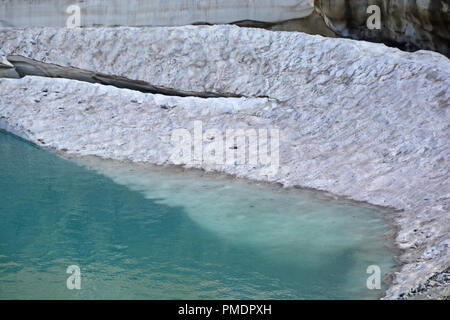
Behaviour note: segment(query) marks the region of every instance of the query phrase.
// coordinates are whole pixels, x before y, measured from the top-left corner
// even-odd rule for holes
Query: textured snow
[[[251,97],[266,96],[293,104],[300,104],[304,101],[313,101],[317,107],[326,107],[338,103],[347,107],[354,107],[362,103],[373,103],[384,104],[408,99],[411,92],[397,87],[404,83],[410,88],[419,88],[434,81],[418,74],[434,74],[448,77],[450,66],[449,60],[440,54],[423,51],[412,54],[382,45],[343,39],[333,39],[299,33],[277,32],[231,26],[189,26],[164,28],[131,28],[61,29],[47,28],[13,29],[0,29],[0,46],[6,55],[20,55],[40,61],[121,76],[186,91],[206,91],[237,94]],[[368,93],[372,94],[370,99],[365,99]]]
[[[33,77],[0,80],[0,124],[36,143],[77,155],[94,155],[106,158],[163,164],[171,163],[171,134],[174,129],[185,128],[191,131],[195,120],[202,121],[204,129],[280,128],[280,167],[276,175],[267,177],[260,174],[261,166],[193,164],[189,166],[229,173],[237,176],[323,190],[356,200],[402,210],[393,215],[398,229],[396,244],[404,250],[401,259],[404,264],[394,278],[386,297],[395,297],[417,286],[433,274],[449,266],[450,196],[449,161],[450,116],[449,109],[450,61],[440,54],[424,51],[407,53],[381,45],[342,39],[330,39],[298,33],[272,32],[227,26],[141,29],[130,28],[65,30],[49,29],[0,30],[0,43],[5,54],[21,55],[41,61],[122,76],[180,90],[240,94],[245,98],[220,98],[170,97],[69,80]]]

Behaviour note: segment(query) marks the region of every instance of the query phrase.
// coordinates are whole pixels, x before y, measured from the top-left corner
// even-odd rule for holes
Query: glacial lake
[[[313,192],[241,180],[189,170],[158,168],[152,166],[101,160],[96,158],[67,159],[0,131],[0,299],[379,299],[387,287],[382,276],[397,267],[393,251],[388,248],[385,234],[390,228],[384,212],[375,208],[340,200],[333,200]],[[381,289],[369,290],[365,283],[370,275],[366,269],[373,264],[381,269]],[[81,289],[69,290],[66,283],[71,274],[65,272],[71,264],[79,267]]]

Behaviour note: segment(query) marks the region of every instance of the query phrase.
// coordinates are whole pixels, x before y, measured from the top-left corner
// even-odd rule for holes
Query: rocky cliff
[[[381,42],[408,50],[426,49],[440,52],[450,57],[449,45],[450,41],[450,0],[363,0],[359,1],[343,0],[315,0],[315,8],[323,17],[327,25],[338,35],[351,38]],[[371,14],[367,14],[367,8],[371,5],[379,5],[381,16],[381,29],[368,29],[367,20]]]

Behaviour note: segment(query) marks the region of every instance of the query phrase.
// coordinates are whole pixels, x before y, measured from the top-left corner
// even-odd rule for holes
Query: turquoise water
[[[389,228],[383,214],[375,209],[321,198],[317,194],[296,190],[286,190],[273,185],[251,183],[192,171],[175,170],[105,161],[93,158],[67,160],[0,131],[0,299],[307,299],[376,299],[383,295],[384,283],[381,290],[366,289],[366,267],[377,264],[384,275],[395,267],[394,254],[386,247],[383,235]],[[77,264],[81,270],[81,290],[69,290],[66,286],[66,267]]]

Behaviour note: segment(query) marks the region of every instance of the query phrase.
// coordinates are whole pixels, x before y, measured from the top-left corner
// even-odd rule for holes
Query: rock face
[[[450,41],[450,0],[363,0],[359,1],[341,0],[315,0],[315,6],[324,18],[328,26],[336,33],[341,36],[390,44],[409,50],[427,49],[437,51],[450,57],[449,45]],[[366,24],[369,15],[366,10],[371,5],[378,5],[381,10],[381,29],[370,30]]]
[[[5,57],[0,51],[0,78],[18,78],[20,77],[16,70],[15,69],[14,65],[6,59],[6,55]]]
[[[220,24],[250,21],[269,23],[305,17],[311,14],[313,7],[310,0],[220,0],[216,1],[202,0],[141,0],[133,1],[111,0],[107,1],[99,0],[82,1],[64,0],[41,0],[37,1],[23,0],[0,0],[0,25],[7,27],[66,27],[66,22],[74,10],[68,10],[69,6],[76,4],[80,7],[81,19],[81,27],[104,26],[178,26],[199,23]]]
[[[298,33],[274,32],[230,26],[192,27],[143,29],[130,28],[61,30],[45,28],[0,31],[0,45],[6,55],[20,55],[40,61],[144,81],[150,84],[179,90],[243,96],[235,98],[167,97],[72,80],[31,77],[0,80],[0,126],[39,144],[78,155],[95,155],[107,158],[149,162],[158,164],[173,163],[170,157],[174,147],[171,138],[173,130],[183,128],[192,132],[195,121],[201,121],[205,130],[276,128],[280,129],[279,148],[279,167],[275,175],[261,175],[262,165],[210,164],[202,162],[190,163],[186,166],[230,173],[237,176],[323,190],[356,200],[402,210],[393,216],[398,229],[396,243],[403,251],[400,259],[404,264],[394,277],[386,298],[395,298],[415,288],[438,272],[445,270],[450,264],[449,166],[450,152],[448,141],[450,134],[449,98],[450,94],[450,61],[438,53],[426,52],[407,53],[378,44],[342,39],[332,39]]]

